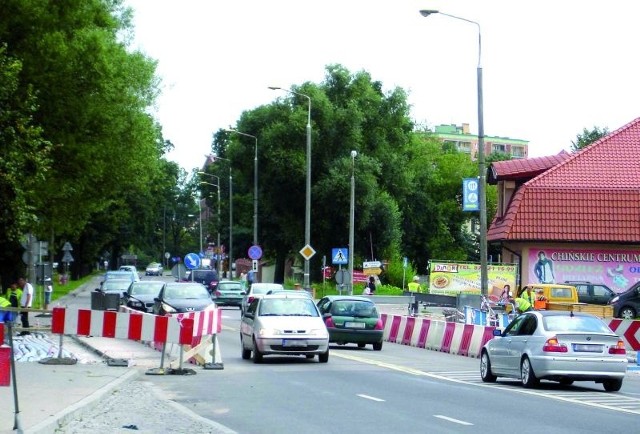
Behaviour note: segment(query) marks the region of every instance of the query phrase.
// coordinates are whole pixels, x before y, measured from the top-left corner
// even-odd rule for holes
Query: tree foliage
[[[165,195],[148,186],[167,185],[163,177],[169,175],[159,160],[166,148],[160,129],[147,110],[156,98],[158,86],[154,62],[138,52],[128,51],[127,41],[130,24],[130,13],[121,0],[5,0],[0,18],[0,40],[7,49],[2,54],[2,77],[12,79],[14,115],[11,121],[24,129],[3,129],[1,141],[24,151],[21,155],[14,151],[3,160],[11,169],[20,173],[20,178],[4,178],[16,196],[11,211],[17,218],[13,227],[5,233],[2,242],[7,243],[26,231],[33,232],[39,239],[50,240],[52,249],[57,255],[64,240],[80,243],[80,249],[74,249],[75,266],[78,272],[91,266],[107,244],[138,244],[148,231],[146,227],[159,214],[151,199]],[[150,207],[139,206],[146,202]]]
[[[572,141],[572,152],[576,152],[584,148],[598,140],[608,135],[609,131],[607,127],[599,128],[601,127],[594,126],[592,130],[583,129],[582,133],[576,135],[576,141]]]

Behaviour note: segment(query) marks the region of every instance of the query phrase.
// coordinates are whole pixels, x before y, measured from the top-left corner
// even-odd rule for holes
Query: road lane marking
[[[640,399],[630,397],[618,394],[608,396],[603,392],[595,392],[576,393],[564,391],[538,391],[517,387],[508,387],[510,384],[500,383],[484,383],[480,378],[479,371],[473,376],[471,371],[431,373],[416,369],[390,363],[383,362],[343,353],[332,351],[331,356],[355,361],[418,376],[422,376],[440,380],[488,388],[498,388],[522,394],[554,399],[561,401],[580,404],[603,409],[633,414],[640,414]],[[609,403],[605,404],[602,400],[614,399]],[[511,385],[518,383],[517,380],[512,380]]]
[[[378,402],[385,402],[385,400],[380,398],[378,398],[363,394],[358,394],[356,395],[362,398],[367,399]]]
[[[456,419],[442,415],[434,415],[434,417],[445,420],[451,422],[467,426],[469,426],[473,425],[472,423]]]

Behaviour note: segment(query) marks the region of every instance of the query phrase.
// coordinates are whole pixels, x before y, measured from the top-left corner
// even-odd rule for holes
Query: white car
[[[145,275],[149,276],[150,275],[158,276],[162,276],[163,272],[164,272],[163,267],[160,263],[156,262],[153,262],[148,264],[145,271]]]
[[[279,291],[284,290],[283,285],[278,283],[253,283],[248,290],[244,296],[240,307],[241,313],[245,312],[251,302],[255,299],[262,297],[271,291]]]
[[[119,267],[119,271],[126,272],[130,272],[134,281],[136,282],[140,280],[138,272],[135,266],[129,265],[124,265]]]
[[[242,317],[241,324],[241,333],[242,359],[248,360],[253,353],[253,363],[261,363],[264,355],[304,355],[308,360],[317,355],[320,363],[328,363],[329,355],[329,334],[318,308],[310,297],[296,294],[272,294],[253,299]]]

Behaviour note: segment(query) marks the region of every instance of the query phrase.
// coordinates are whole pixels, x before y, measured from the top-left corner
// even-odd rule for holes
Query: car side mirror
[[[502,336],[502,330],[497,328],[492,330],[494,331],[492,332],[494,337]]]
[[[246,291],[242,291],[241,294],[242,295],[246,295]]]

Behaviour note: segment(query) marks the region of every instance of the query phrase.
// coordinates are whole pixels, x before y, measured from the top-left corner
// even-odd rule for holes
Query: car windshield
[[[332,302],[331,310],[331,314],[337,316],[347,316],[367,318],[378,317],[378,313],[375,304],[367,301],[351,300],[336,300]]]
[[[205,299],[210,298],[210,295],[206,289],[206,288],[199,284],[195,285],[189,284],[179,284],[175,285],[167,286],[165,290],[164,298],[171,299]]]
[[[161,265],[158,263],[153,263],[149,264],[147,268],[157,268]]]
[[[260,306],[259,313],[260,316],[310,316],[315,317],[319,316],[312,299],[300,298],[269,298],[263,300]]]
[[[132,273],[129,271],[108,271],[105,276],[105,280],[116,279],[127,279],[131,280],[132,278]]]
[[[242,291],[242,284],[239,282],[223,282],[219,283],[218,288],[220,290],[231,290]]]
[[[205,280],[209,281],[213,280],[217,280],[217,273],[213,271],[206,271],[194,270],[193,274],[193,278],[196,280]]]
[[[145,283],[141,284],[139,283],[135,283],[131,286],[130,291],[130,295],[157,295],[162,288],[164,284],[163,282],[155,282],[151,283]]]
[[[547,331],[560,332],[584,332],[607,333],[612,333],[608,326],[598,318],[587,316],[553,315],[555,316],[545,316],[543,320],[544,327]]]

